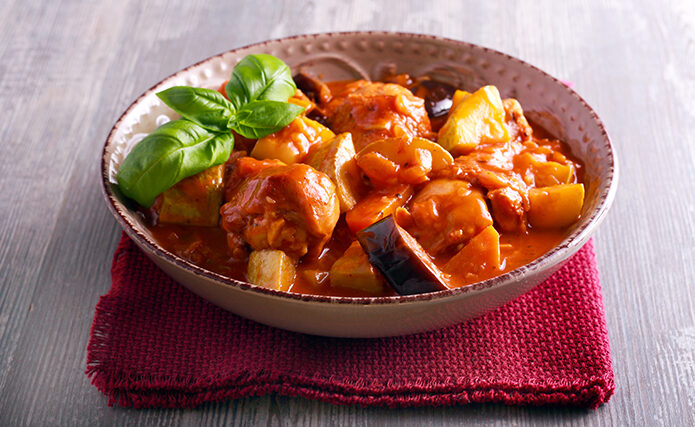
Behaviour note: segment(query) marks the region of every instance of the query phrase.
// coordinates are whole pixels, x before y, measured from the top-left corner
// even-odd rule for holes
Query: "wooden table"
[[[0,425],[185,424],[411,424],[415,425],[488,424],[694,425],[695,421],[695,92],[695,2],[670,3],[619,1],[576,2],[430,1],[281,2],[277,1],[231,2],[181,0],[100,2],[4,0],[0,6],[0,359]],[[85,376],[85,352],[95,303],[110,287],[109,263],[121,232],[104,205],[99,187],[99,157],[104,139],[118,116],[139,94],[169,74],[216,53],[258,41],[299,33],[371,29],[429,33],[486,45],[524,59],[554,75],[575,82],[577,90],[603,117],[620,156],[620,186],[615,204],[596,237],[617,386],[613,399],[595,411],[561,408],[522,408],[493,405],[395,410],[337,406],[303,399],[269,396],[215,404],[192,410],[131,410],[111,407]]]

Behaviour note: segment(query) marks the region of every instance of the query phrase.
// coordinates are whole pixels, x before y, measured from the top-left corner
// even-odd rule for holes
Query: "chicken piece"
[[[487,196],[491,203],[492,215],[499,227],[502,231],[511,232],[526,231],[526,213],[528,209],[528,203],[524,203],[524,197],[517,191],[510,187],[503,187],[488,192]]]
[[[527,141],[531,139],[532,135],[532,129],[523,113],[523,110],[519,102],[515,98],[503,99],[503,103],[505,114],[505,122],[510,134],[511,140]]]
[[[308,254],[313,257],[320,253],[324,245],[328,241],[339,218],[339,206],[335,185],[326,175],[305,164],[264,164],[258,165],[259,162],[242,158],[236,172],[240,176],[247,175],[238,185],[227,188],[227,203],[219,210],[222,217],[221,225],[228,234],[227,241],[233,255],[237,257],[245,253],[245,244],[250,245],[254,250],[271,249],[279,249],[296,259]],[[252,173],[254,164],[258,172]]]
[[[412,202],[410,210],[412,219],[412,225],[408,230],[430,254],[435,255],[453,247],[466,242],[485,228],[493,223],[492,217],[489,212],[481,191],[475,188],[469,182],[458,180],[439,179],[430,182],[416,195]]]
[[[362,81],[363,83],[351,86],[352,91],[342,98],[336,96],[326,108],[329,126],[336,132],[352,132],[356,151],[360,150],[370,143],[382,139],[401,136],[431,138],[431,124],[424,104],[424,100],[413,95],[407,88],[394,84]]]

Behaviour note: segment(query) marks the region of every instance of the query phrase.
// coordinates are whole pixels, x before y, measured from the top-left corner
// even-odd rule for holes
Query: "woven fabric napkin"
[[[390,407],[463,404],[471,402],[498,402],[517,405],[563,404],[595,408],[609,399],[615,388],[596,262],[591,242],[581,249],[559,272],[527,294],[493,312],[476,319],[436,331],[401,337],[374,339],[340,339],[303,335],[265,326],[229,313],[198,297],[165,275],[124,234],[113,259],[111,290],[98,301],[88,349],[86,372],[94,385],[108,397],[109,405],[140,407],[189,407],[212,401],[273,393],[317,399],[337,404],[377,405]]]

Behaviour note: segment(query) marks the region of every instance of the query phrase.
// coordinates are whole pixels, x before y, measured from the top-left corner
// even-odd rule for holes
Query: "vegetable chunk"
[[[312,152],[304,162],[324,173],[334,182],[340,204],[340,209],[341,213],[351,210],[357,202],[363,186],[361,180],[355,159],[355,150],[350,133],[342,133]]]
[[[163,223],[180,224],[204,226],[217,226],[219,218],[219,208],[222,202],[223,188],[223,165],[218,165],[183,180],[162,193],[161,197],[162,201],[159,213],[159,221]]]
[[[438,291],[448,289],[445,283],[445,277],[429,256],[416,240],[405,230],[396,224],[393,215],[380,221],[357,233],[358,241],[367,254],[370,262],[380,272],[395,291],[402,295],[407,295]]]
[[[279,131],[265,137],[259,139],[250,154],[253,157],[260,160],[265,159],[277,159],[282,161],[287,164],[302,162],[313,147],[317,146],[332,139],[336,136],[331,130],[319,123],[304,116],[299,116],[288,125]]]
[[[493,226],[489,226],[471,239],[460,251],[445,264],[443,270],[453,276],[454,280],[458,277],[464,279],[470,275],[476,275],[483,271],[489,271],[499,269],[500,265],[500,249],[499,240],[500,236]]]
[[[495,86],[484,86],[469,96],[462,96],[463,98],[440,130],[438,136],[438,143],[455,156],[470,152],[480,143],[499,143],[508,141],[510,136],[505,124],[505,110],[499,92]]]
[[[331,286],[345,288],[362,290],[371,294],[379,294],[383,293],[385,284],[384,280],[380,273],[370,264],[367,256],[359,243],[355,240],[341,257],[332,266],[329,274]]]
[[[529,223],[533,226],[543,228],[553,228],[566,227],[572,224],[579,219],[583,205],[584,195],[584,188],[583,184],[565,184],[533,189],[529,191],[530,208],[528,214]]]
[[[403,206],[412,195],[413,191],[411,186],[402,185],[387,189],[373,192],[358,203],[351,211],[347,212],[345,219],[350,230],[354,233],[394,213],[398,207]]]
[[[259,251],[254,251],[249,255],[248,270],[248,278],[251,283],[271,289],[287,291],[294,280],[296,272],[293,260],[281,250],[263,250]]]
[[[431,173],[445,170],[453,164],[453,157],[439,145],[424,138],[412,138],[404,136],[396,138],[390,138],[374,142],[368,145],[357,154],[357,164],[360,168],[369,178],[373,185],[380,187],[385,187],[399,183],[416,185],[427,182]]]

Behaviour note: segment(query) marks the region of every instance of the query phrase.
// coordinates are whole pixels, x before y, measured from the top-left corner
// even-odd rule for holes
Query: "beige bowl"
[[[227,310],[268,325],[299,332],[335,337],[376,337],[402,335],[440,328],[478,316],[503,304],[530,290],[560,268],[587,240],[605,216],[613,200],[617,185],[617,162],[607,132],[596,114],[583,99],[559,81],[533,66],[503,53],[468,43],[424,35],[377,32],[353,32],[297,36],[250,45],[212,57],[178,72],[152,87],[137,99],[116,122],[105,143],[102,162],[103,191],[108,207],[127,233],[160,268],[191,291]],[[583,216],[560,245],[529,264],[500,276],[462,288],[412,296],[360,298],[315,296],[275,291],[227,278],[192,264],[159,246],[129,203],[121,197],[115,184],[115,174],[125,155],[136,141],[175,114],[154,95],[169,86],[186,85],[215,88],[228,78],[235,64],[250,53],[268,53],[281,58],[296,71],[301,66],[329,81],[353,78],[378,78],[385,70],[392,69],[416,76],[428,74],[462,88],[475,89],[485,84],[496,84],[504,97],[516,97],[534,119],[570,145],[574,153],[585,162],[586,197]]]

